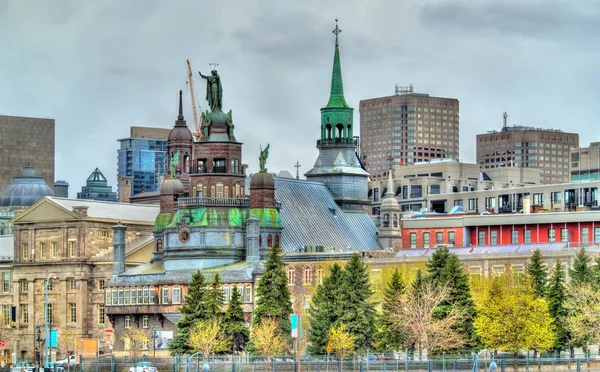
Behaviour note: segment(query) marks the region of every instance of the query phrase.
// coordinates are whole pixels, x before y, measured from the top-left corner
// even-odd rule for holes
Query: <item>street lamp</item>
[[[49,366],[49,354],[50,348],[49,350],[50,336],[50,323],[48,307],[48,299],[49,283],[51,279],[55,279],[57,278],[55,274],[50,274],[45,282],[45,323],[46,331],[45,350],[45,354],[44,369],[47,369]]]
[[[156,342],[156,340],[158,336],[158,330],[156,326],[154,326],[153,329],[152,333],[153,349],[153,358],[155,358]]]

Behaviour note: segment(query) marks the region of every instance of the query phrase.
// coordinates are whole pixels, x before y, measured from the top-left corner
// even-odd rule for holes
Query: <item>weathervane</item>
[[[220,64],[216,63],[212,62],[214,63],[209,63],[209,65],[211,68],[211,70],[216,70],[219,65]]]
[[[335,29],[331,32],[335,34],[336,40],[335,45],[338,46],[338,36],[342,31],[338,26],[338,20],[337,18],[335,19],[336,25]]]

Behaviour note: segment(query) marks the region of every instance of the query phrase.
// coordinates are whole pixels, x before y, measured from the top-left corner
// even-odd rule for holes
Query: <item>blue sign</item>
[[[302,324],[301,319],[299,315],[294,314],[290,316],[291,326],[291,337],[294,338],[302,338]]]
[[[58,331],[56,330],[50,330],[50,340],[49,347],[52,348],[57,348],[58,342]]]

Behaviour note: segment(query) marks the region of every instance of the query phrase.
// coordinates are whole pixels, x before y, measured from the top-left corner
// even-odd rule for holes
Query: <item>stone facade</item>
[[[55,123],[54,119],[7,116],[0,115],[0,192],[12,183],[13,177],[20,176],[23,166],[30,165],[35,167],[38,175],[44,178],[45,184],[50,185],[54,184],[55,154]]]

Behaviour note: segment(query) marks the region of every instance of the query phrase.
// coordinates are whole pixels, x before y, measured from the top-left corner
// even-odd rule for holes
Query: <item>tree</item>
[[[369,301],[370,297],[373,293],[370,282],[367,268],[358,254],[353,254],[350,260],[344,268],[342,277],[343,279],[339,297],[341,304],[342,313],[340,319],[345,325],[347,331],[354,337],[355,345],[357,349],[367,349],[373,347],[374,337],[376,333],[375,322],[376,311],[373,303]]]
[[[575,285],[571,283],[568,289],[569,296],[564,304],[568,314],[566,321],[570,333],[572,345],[582,347],[587,347],[587,345],[600,342],[600,291],[596,290],[591,284]]]
[[[58,348],[61,354],[68,358],[69,356],[74,355],[76,344],[76,339],[80,335],[75,328],[67,328],[59,334],[58,339]],[[67,364],[67,369],[70,370],[74,364],[69,362]]]
[[[569,273],[571,280],[572,285],[579,285],[592,283],[594,278],[594,274],[592,269],[589,265],[591,261],[590,255],[588,256],[584,247],[582,247],[575,257],[573,264],[573,268],[569,269]]]
[[[268,362],[272,360],[274,357],[283,353],[288,343],[288,337],[287,337],[281,333],[281,327],[278,325],[275,317],[268,318],[264,317],[259,323],[254,323],[251,329],[251,339],[253,346],[259,355],[263,357],[268,367]]]
[[[567,344],[569,340],[569,334],[566,322],[567,311],[565,307],[566,298],[566,294],[564,274],[564,268],[560,261],[557,259],[550,279],[548,285],[546,298],[547,298],[549,313],[554,322],[555,328],[555,343],[554,347],[559,350],[563,349]]]
[[[121,338],[124,343],[124,350],[128,350],[131,356],[135,359],[140,358],[142,350],[144,350],[144,345],[149,343],[149,337],[142,329],[136,328],[128,328]]]
[[[340,323],[337,327],[332,327],[328,333],[328,337],[327,350],[331,351],[337,355],[341,364],[343,361],[347,356],[351,355],[355,348],[354,338],[346,329],[344,323]]]
[[[221,285],[220,277],[218,273],[216,273],[208,289],[204,294],[205,298],[205,307],[209,317],[219,319],[223,314],[224,298],[224,294]]]
[[[391,314],[392,329],[407,335],[404,346],[407,348],[416,346],[420,353],[424,350],[431,354],[454,349],[463,345],[466,341],[464,335],[457,330],[457,325],[464,320],[463,310],[456,304],[448,306],[446,317],[436,317],[433,311],[446,301],[449,295],[449,287],[441,286],[434,287],[431,283],[416,283],[421,275],[418,274],[409,292],[399,297],[399,300],[394,303],[394,308]]]
[[[541,252],[538,247],[534,252],[531,257],[531,261],[527,267],[527,274],[530,280],[534,295],[539,298],[543,298],[545,294],[548,272],[546,266],[543,264]]]
[[[327,339],[329,330],[334,326],[338,324],[341,313],[340,289],[343,279],[343,271],[339,264],[336,263],[331,266],[329,275],[324,278],[322,284],[318,285],[310,305],[310,318],[311,330],[308,336],[310,343],[308,350],[311,354],[322,355],[326,353]]]
[[[448,248],[444,246],[437,249],[427,264],[427,268],[428,272],[427,281],[431,282],[434,287],[443,286],[447,288],[448,294],[446,297],[435,310],[435,315],[440,318],[444,317],[457,305],[463,317],[463,321],[457,324],[456,330],[465,336],[468,348],[477,348],[479,344],[474,325],[474,321],[476,314],[476,309],[471,294],[469,279],[457,255],[449,252]]]
[[[406,294],[406,288],[402,276],[397,268],[396,268],[388,285],[385,290],[381,313],[378,318],[378,334],[377,338],[378,348],[381,350],[396,350],[402,347],[406,339],[407,335],[400,330],[394,329],[393,325],[392,316],[395,305],[402,295]]]
[[[592,266],[593,280],[593,282],[596,288],[600,288],[600,256],[596,256],[595,260],[595,265]]]
[[[491,349],[510,352],[516,357],[521,349],[534,349],[540,351],[549,350],[554,344],[554,336],[552,326],[552,319],[548,311],[548,306],[545,300],[535,296],[534,291],[529,289],[526,285],[518,283],[512,287],[503,287],[500,280],[497,280],[484,301],[479,307],[479,312],[475,322],[478,335],[485,346]]]
[[[256,306],[253,312],[253,323],[260,324],[264,318],[274,318],[281,335],[285,338],[286,342],[290,343],[291,331],[290,316],[292,313],[292,306],[291,302],[287,276],[284,270],[283,253],[280,247],[275,245],[269,250],[265,264],[265,272],[259,281],[257,288],[257,297]]]
[[[238,353],[244,350],[249,339],[248,328],[245,326],[246,320],[243,309],[242,310],[241,295],[236,285],[233,287],[230,301],[222,323],[223,331],[223,337],[226,343],[226,351],[234,353]]]
[[[188,286],[188,293],[185,297],[185,303],[180,309],[182,316],[176,324],[178,331],[172,342],[169,343],[169,349],[172,355],[181,354],[189,352],[190,348],[188,344],[188,340],[189,332],[194,325],[199,322],[209,318],[205,303],[206,283],[203,274],[199,271],[193,274]]]
[[[212,319],[202,321],[194,325],[189,332],[188,343],[190,349],[200,353],[206,358],[219,351],[224,351],[226,346],[221,334],[220,321],[216,318],[210,318]]]

